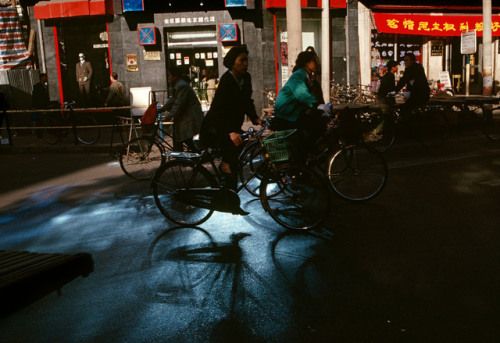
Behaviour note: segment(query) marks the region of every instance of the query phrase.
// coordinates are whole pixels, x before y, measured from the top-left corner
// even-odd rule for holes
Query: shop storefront
[[[372,80],[376,80],[380,74],[385,71],[384,67],[389,59],[394,59],[400,63],[400,74],[404,69],[402,59],[406,53],[410,52],[415,54],[417,61],[423,65],[429,80],[439,81],[443,72],[447,72],[455,91],[463,92],[464,88],[466,57],[470,60],[471,67],[470,90],[472,94],[478,94],[482,92],[482,81],[481,77],[482,65],[482,15],[475,13],[468,14],[450,13],[415,14],[411,13],[384,13],[374,12],[373,16],[375,26],[371,33],[371,70]],[[461,34],[470,30],[475,30],[477,35],[477,53],[467,56],[461,54]],[[500,73],[498,53],[498,38],[500,34],[500,16],[492,15],[492,30],[495,49],[494,60],[494,75]]]

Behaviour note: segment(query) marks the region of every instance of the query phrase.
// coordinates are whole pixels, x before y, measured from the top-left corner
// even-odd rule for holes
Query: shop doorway
[[[106,23],[102,22],[96,23],[82,23],[75,21],[61,23],[57,29],[57,35],[58,39],[62,88],[65,101],[75,100],[80,107],[89,107],[102,106],[104,102],[104,89],[110,86],[110,66],[108,52],[108,41]],[[84,53],[86,61],[90,62],[93,71],[88,95],[81,94],[76,75],[76,66],[79,53]]]
[[[208,106],[213,96],[219,73],[218,66],[219,57],[218,53],[215,26],[200,28],[180,28],[173,31],[165,31],[166,43],[165,41],[166,61],[166,67],[176,66],[180,68],[182,73],[188,77],[191,85],[197,94],[204,107]]]

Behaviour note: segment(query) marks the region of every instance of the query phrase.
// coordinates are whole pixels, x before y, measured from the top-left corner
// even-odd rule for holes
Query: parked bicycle
[[[133,139],[125,145],[119,157],[120,165],[125,174],[130,177],[137,180],[150,180],[160,165],[166,161],[166,157],[165,152],[173,150],[173,139],[171,133],[166,130],[161,124],[163,119],[162,115],[157,115],[155,123],[151,125],[143,125],[141,136]]]
[[[325,179],[318,173],[312,169],[288,164],[287,138],[294,134],[294,130],[277,132],[264,139],[252,129],[244,134],[244,138],[255,137],[261,146],[264,161],[251,173],[235,191],[228,188],[223,181],[222,175],[216,165],[219,151],[208,149],[200,153],[168,153],[173,159],[161,165],[153,177],[152,184],[155,201],[162,214],[175,223],[182,225],[197,225],[204,222],[216,211],[244,215],[249,214],[241,209],[238,193],[252,180],[260,176],[259,196],[263,207],[278,224],[290,229],[311,229],[321,224],[330,212],[330,193]],[[237,169],[241,170],[243,162]],[[265,126],[260,131],[265,130]]]
[[[95,118],[86,113],[80,112],[76,113],[74,110],[75,101],[61,103],[61,112],[55,112],[51,111],[44,113],[41,119],[43,128],[39,132],[40,138],[49,144],[55,144],[62,141],[67,136],[69,132],[72,132],[76,138],[78,142],[88,145],[95,144],[100,137],[100,129]]]

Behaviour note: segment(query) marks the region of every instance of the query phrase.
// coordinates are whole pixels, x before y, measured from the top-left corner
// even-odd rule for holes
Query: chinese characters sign
[[[471,30],[476,30],[478,36],[482,36],[483,28],[482,16],[445,16],[423,15],[401,14],[379,13],[374,13],[376,24],[380,32],[400,34],[428,35],[431,36],[461,36],[461,33]],[[500,16],[492,16],[492,36],[500,36]]]

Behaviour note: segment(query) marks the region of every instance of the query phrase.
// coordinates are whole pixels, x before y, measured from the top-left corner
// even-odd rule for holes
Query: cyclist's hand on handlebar
[[[235,132],[231,132],[229,135],[231,140],[235,146],[238,146],[242,144],[243,142],[243,140],[240,134]]]
[[[331,103],[326,103],[328,104],[319,104],[317,108],[319,110],[323,112],[322,115],[322,116],[326,117],[330,117],[331,116],[333,112],[332,110]]]

